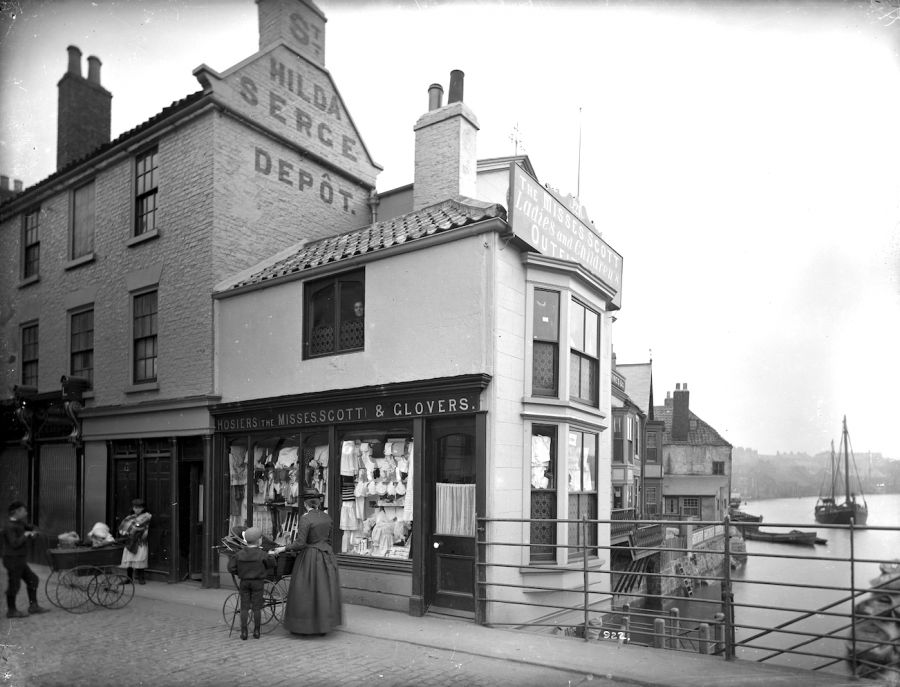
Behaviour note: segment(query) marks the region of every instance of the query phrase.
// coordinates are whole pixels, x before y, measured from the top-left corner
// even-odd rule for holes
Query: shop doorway
[[[203,460],[192,460],[180,463],[178,484],[179,494],[178,504],[179,512],[179,564],[180,578],[200,580],[202,575],[203,501]]]
[[[426,603],[431,610],[470,613],[475,611],[476,513],[476,442],[474,417],[448,420],[436,420],[429,423],[426,435],[427,453],[424,458],[429,496],[431,524],[431,534],[426,542]]]

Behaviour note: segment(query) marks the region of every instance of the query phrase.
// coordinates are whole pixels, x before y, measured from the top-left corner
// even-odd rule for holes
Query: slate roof
[[[37,191],[71,170],[87,163],[90,159],[95,157],[164,120],[202,99],[205,93],[201,90],[172,103],[151,118],[131,129],[121,134],[114,139],[99,146],[84,156],[70,162],[44,179],[34,184],[11,198],[3,204],[26,197]]]
[[[446,232],[493,218],[506,219],[506,211],[502,206],[460,197],[456,200],[449,199],[434,205],[352,231],[303,244],[292,254],[262,268],[248,277],[232,285],[231,289],[262,283],[319,266],[374,252],[437,234]]]
[[[685,443],[696,446],[722,446],[733,447],[716,430],[689,410],[689,420],[696,421],[696,428],[689,428],[687,442],[674,442],[671,438],[673,407],[670,403],[663,406],[654,406],[654,419],[665,423],[663,442],[667,444],[676,443]]]

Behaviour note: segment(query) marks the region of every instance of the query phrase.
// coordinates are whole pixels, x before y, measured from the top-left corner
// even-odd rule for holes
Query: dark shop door
[[[202,547],[203,525],[202,517],[203,485],[203,463],[199,461],[181,462],[179,470],[179,567],[181,579],[202,579]]]
[[[427,545],[427,604],[435,610],[444,609],[469,613],[475,611],[474,592],[476,551],[475,538],[476,443],[474,418],[431,421],[427,431],[427,453],[424,458],[431,469],[426,472],[433,475],[428,489],[431,503],[432,533]]]
[[[145,457],[144,464],[146,506],[152,517],[148,534],[149,554],[149,569],[159,571],[169,572],[171,559],[171,517],[169,505],[171,501],[171,456]]]

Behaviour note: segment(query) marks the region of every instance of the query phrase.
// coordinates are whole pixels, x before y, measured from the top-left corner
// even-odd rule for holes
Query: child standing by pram
[[[248,639],[248,625],[250,609],[252,610],[254,624],[253,637],[258,640],[260,636],[261,617],[264,584],[275,564],[274,556],[258,547],[263,534],[259,528],[252,527],[244,531],[243,538],[247,546],[237,552],[228,562],[228,571],[239,578],[241,640]]]

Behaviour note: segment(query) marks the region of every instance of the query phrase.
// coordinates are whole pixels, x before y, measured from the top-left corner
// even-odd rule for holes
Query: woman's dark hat
[[[305,500],[315,498],[323,498],[323,495],[319,491],[314,488],[310,487],[305,487],[302,493],[301,498]]]
[[[138,507],[145,508],[145,504],[144,500],[139,498],[136,498],[132,500],[132,506],[134,507]]]

